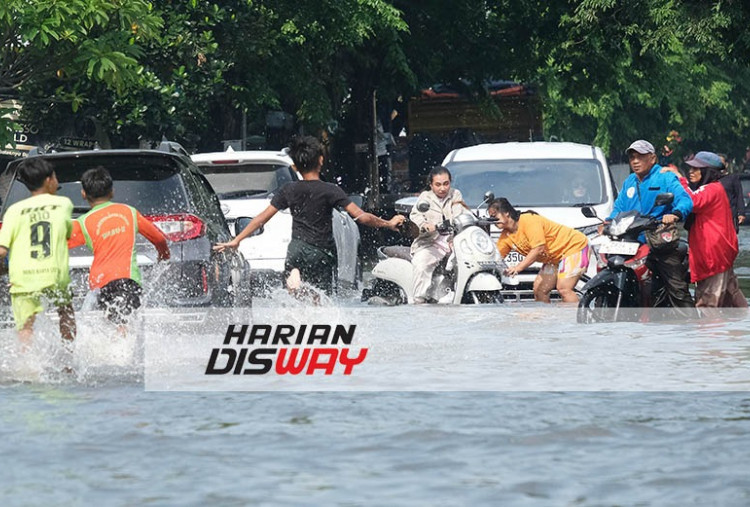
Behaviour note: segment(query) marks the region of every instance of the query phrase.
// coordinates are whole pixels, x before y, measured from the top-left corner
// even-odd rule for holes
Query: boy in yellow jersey
[[[504,258],[513,248],[526,257],[516,266],[511,266],[506,273],[511,276],[518,274],[536,261],[543,264],[534,282],[534,293],[536,301],[550,302],[549,295],[553,288],[557,288],[563,302],[578,302],[578,297],[573,289],[589,265],[589,247],[587,237],[580,232],[552,221],[533,212],[520,213],[504,198],[497,198],[488,205],[488,215],[497,218],[496,226],[503,230],[496,246]]]
[[[10,206],[5,213],[0,231],[0,258],[9,255],[9,268],[10,290],[13,314],[22,344],[26,346],[30,345],[36,315],[44,309],[40,299],[44,298],[57,307],[60,332],[63,339],[71,343],[76,334],[75,318],[71,302],[68,249],[66,244],[71,232],[71,218],[73,207],[71,200],[66,197],[56,195],[59,184],[53,168],[46,160],[36,157],[30,157],[19,164],[17,177],[29,190],[32,196]]]
[[[100,166],[88,170],[81,176],[82,194],[92,208],[89,212],[75,220],[68,246],[72,248],[85,244],[94,252],[94,259],[90,269],[89,278],[90,289],[100,289],[97,301],[99,308],[104,309],[107,318],[119,326],[121,333],[125,332],[125,326],[131,313],[141,305],[140,297],[142,293],[140,271],[136,262],[136,234],[140,233],[154,245],[158,252],[158,260],[169,259],[170,253],[165,236],[158,228],[146,219],[134,208],[125,204],[111,202],[113,195],[113,181],[108,171]]]

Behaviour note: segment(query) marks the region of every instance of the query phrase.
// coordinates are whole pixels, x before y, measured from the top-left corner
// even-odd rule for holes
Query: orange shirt
[[[133,207],[121,203],[106,202],[96,206],[87,213],[73,221],[73,230],[67,246],[72,248],[85,244],[94,252],[94,259],[90,269],[89,281],[91,289],[100,288],[114,280],[125,278],[133,279],[140,284],[140,272],[136,260],[136,234],[140,233],[154,244],[162,257],[169,257],[166,237],[158,228],[146,219]]]
[[[537,260],[542,263],[556,264],[566,257],[582,250],[587,246],[588,240],[584,234],[576,230],[550,220],[540,215],[526,213],[522,213],[519,218],[517,231],[513,233],[503,231],[497,242],[497,246],[503,258],[513,249],[525,256],[534,248],[543,246],[544,250]]]

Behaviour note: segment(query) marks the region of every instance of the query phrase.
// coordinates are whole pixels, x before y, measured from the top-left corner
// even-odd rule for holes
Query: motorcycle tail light
[[[204,222],[196,216],[191,214],[169,214],[167,215],[147,215],[146,218],[159,228],[170,241],[175,242],[184,241],[197,238],[203,235],[205,228]]]

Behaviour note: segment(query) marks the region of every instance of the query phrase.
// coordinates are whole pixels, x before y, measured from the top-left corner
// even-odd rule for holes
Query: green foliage
[[[4,0],[0,5],[0,28],[3,44],[0,48],[0,97],[18,97],[26,87],[48,95],[53,80],[83,80],[98,82],[120,93],[138,84],[142,68],[138,61],[143,56],[139,46],[143,41],[155,36],[162,26],[161,18],[154,14],[149,2],[142,0]],[[0,143],[4,144],[9,139],[1,133],[9,127],[0,120]],[[81,101],[71,103],[75,109]]]
[[[728,30],[744,30],[749,17],[739,2],[708,4],[696,1],[644,0],[625,2],[609,0],[582,0],[573,11],[560,15],[560,31],[545,42],[547,57],[539,67],[540,80],[546,91],[545,105],[546,131],[566,139],[595,143],[616,154],[636,138],[661,139],[672,129],[677,129],[694,148],[737,149],[743,132],[734,129],[746,124],[750,114],[746,100],[748,63],[740,63],[738,46],[727,43]]]
[[[4,33],[0,64],[0,95],[22,98],[25,118],[52,135],[73,119],[117,146],[131,146],[141,139],[159,140],[163,134],[197,149],[217,149],[220,140],[239,136],[242,113],[261,129],[266,111],[275,109],[290,112],[309,133],[337,119],[350,132],[349,142],[369,135],[366,115],[373,90],[384,104],[437,82],[469,83],[481,101],[484,79],[513,79],[537,85],[542,95],[546,134],[561,139],[597,144],[615,156],[635,138],[648,138],[660,145],[672,129],[681,132],[684,149],[743,150],[750,121],[750,7],[739,1],[705,2],[697,0],[575,0],[552,2],[545,0],[203,0],[65,0],[7,0],[0,5],[0,28]]]

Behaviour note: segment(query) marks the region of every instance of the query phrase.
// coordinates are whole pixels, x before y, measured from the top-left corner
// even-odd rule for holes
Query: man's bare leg
[[[302,283],[301,278],[301,274],[298,268],[293,268],[290,272],[289,276],[287,277],[286,282],[287,287],[290,292],[299,289]]]
[[[21,344],[21,351],[24,352],[28,351],[32,343],[33,327],[35,320],[36,315],[33,315],[27,319],[22,328],[18,331],[20,344]]]
[[[295,298],[301,301],[308,301],[317,306],[320,302],[320,296],[317,292],[306,287],[301,280],[301,274],[298,268],[291,269],[291,271],[286,281],[287,288],[290,294]]]
[[[57,309],[59,318],[59,327],[61,336],[64,340],[72,342],[75,338],[77,332],[74,311],[71,304],[59,306]]]

